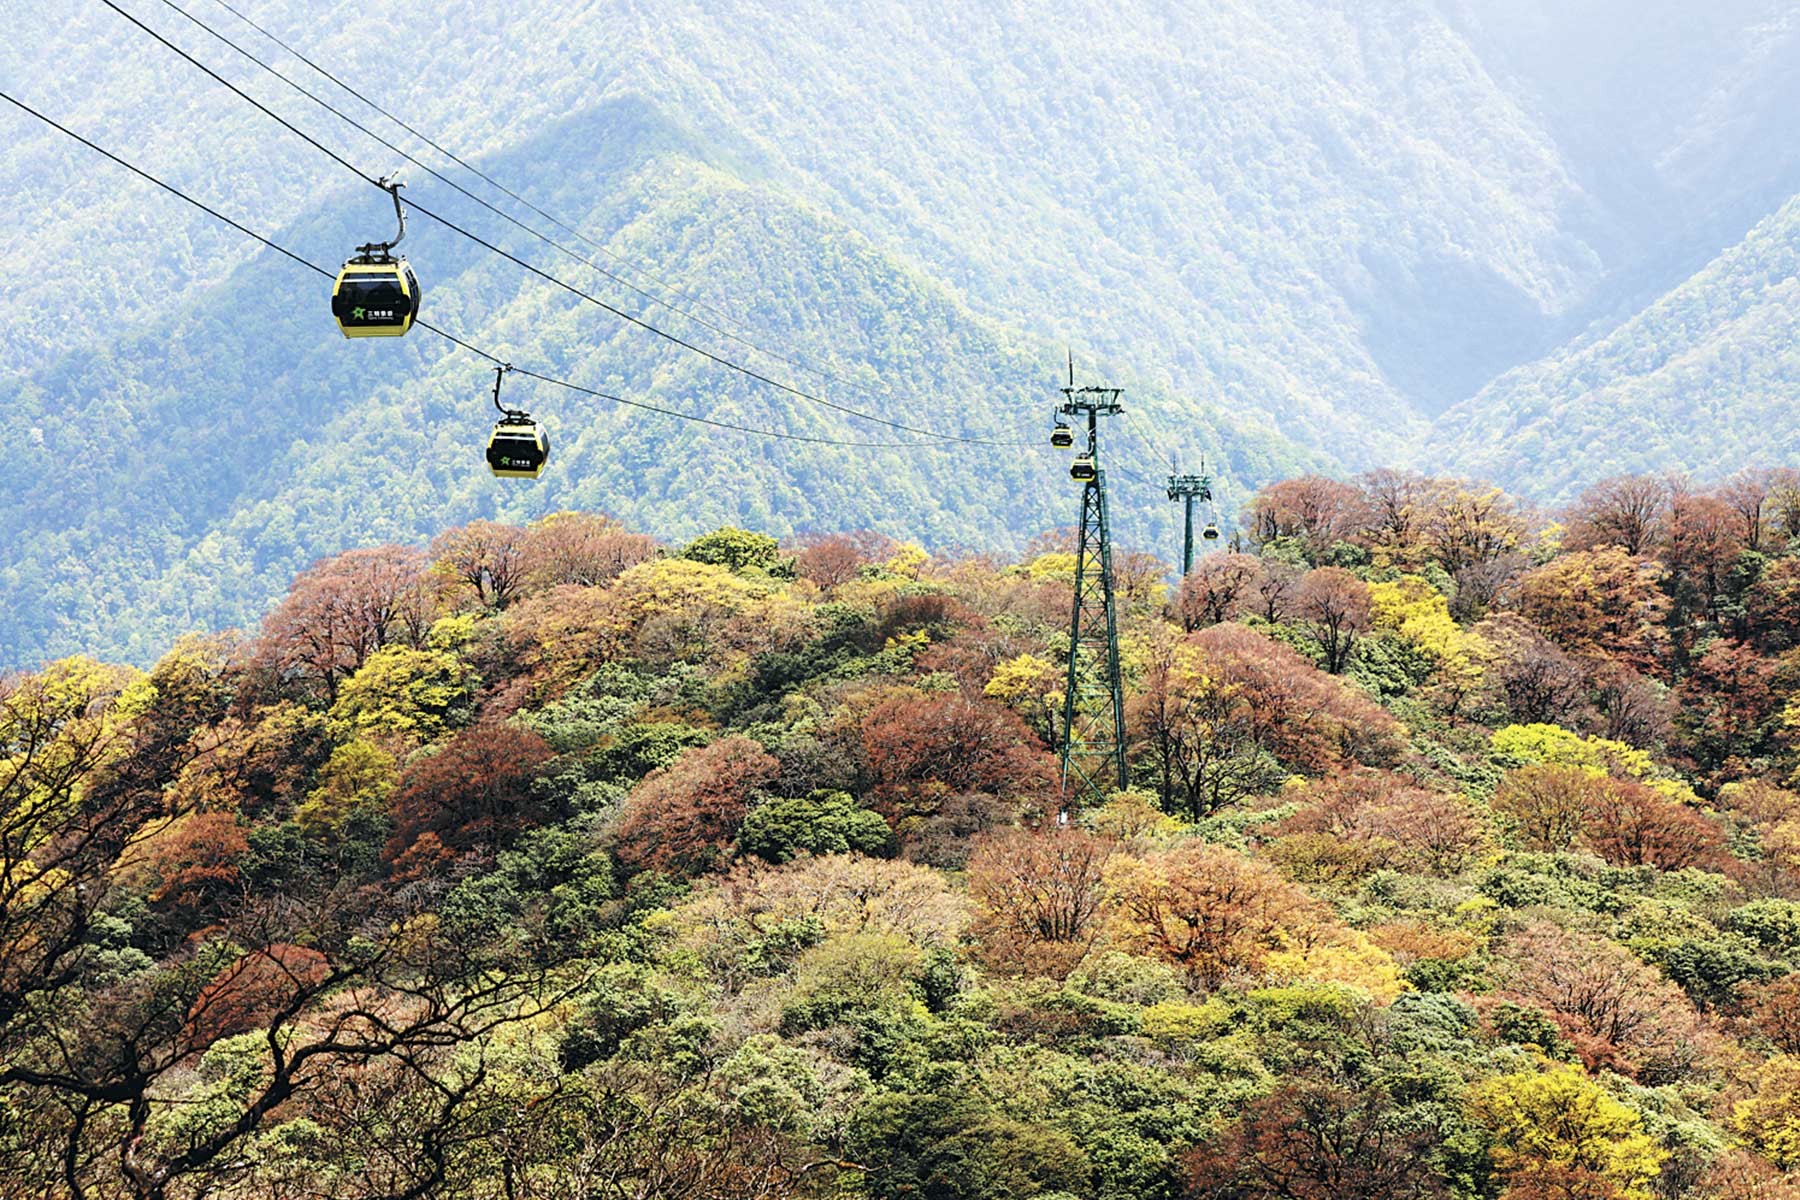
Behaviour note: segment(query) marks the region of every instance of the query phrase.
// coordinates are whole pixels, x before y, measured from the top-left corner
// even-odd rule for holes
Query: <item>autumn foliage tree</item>
[[[1310,572],[1301,580],[1295,596],[1295,613],[1307,622],[1324,656],[1326,670],[1332,674],[1340,674],[1348,662],[1359,635],[1368,630],[1371,621],[1368,585],[1347,570],[1327,566]]]
[[[482,520],[445,531],[432,541],[429,551],[436,573],[454,593],[466,592],[482,606],[495,609],[504,608],[514,597],[524,583],[527,567],[526,545],[527,533],[522,527]]]
[[[1751,1096],[1735,1105],[1732,1114],[1733,1127],[1749,1146],[1759,1152],[1780,1170],[1790,1172],[1800,1168],[1800,1059],[1782,1054],[1763,1063],[1755,1073],[1755,1090]]]
[[[1779,653],[1800,644],[1800,559],[1782,558],[1769,563],[1744,593],[1741,626],[1744,637],[1766,652]]]
[[[1757,1033],[1766,1038],[1784,1055],[1800,1056],[1800,974],[1791,973],[1766,983],[1745,988],[1746,1021]]]
[[[1553,1067],[1545,1072],[1499,1075],[1474,1087],[1471,1106],[1476,1117],[1492,1132],[1492,1161],[1507,1184],[1504,1200],[1651,1200],[1650,1186],[1667,1154],[1645,1130],[1643,1120],[1582,1074],[1567,1067]]]
[[[1507,940],[1500,973],[1501,993],[1546,1011],[1590,1068],[1605,1066],[1650,1083],[1667,1082],[1685,1077],[1702,1059],[1713,1039],[1684,994],[1654,969],[1608,940],[1538,922],[1527,926]]]
[[[797,574],[828,591],[854,579],[862,568],[890,555],[894,548],[891,540],[872,534],[858,535],[839,533],[806,540],[795,548],[794,560]]]
[[[1182,580],[1173,607],[1185,631],[1191,631],[1232,619],[1246,608],[1254,584],[1263,568],[1255,556],[1230,552],[1205,556],[1192,572]]]
[[[1321,835],[1357,849],[1351,860],[1360,872],[1383,866],[1451,875],[1474,863],[1490,844],[1484,823],[1463,798],[1423,788],[1389,772],[1361,769],[1333,773],[1300,792],[1305,806],[1278,827],[1284,835]]]
[[[1744,643],[1720,639],[1705,647],[1675,695],[1679,706],[1677,720],[1687,734],[1694,756],[1703,770],[1718,771],[1734,761],[1767,752],[1774,719],[1783,699],[1776,687],[1777,665]]]
[[[604,514],[580,512],[555,512],[530,524],[519,551],[519,568],[523,574],[523,585],[535,592],[563,585],[593,587],[606,583],[638,563],[652,559],[660,553],[659,543],[651,536],[630,531],[622,523]],[[482,577],[477,571],[477,586]],[[503,562],[503,570],[512,564]]]
[[[146,865],[157,881],[147,897],[154,903],[191,914],[205,910],[210,904],[240,889],[239,864],[249,849],[246,837],[233,812],[197,812],[184,814],[148,842],[145,851]]]
[[[1678,649],[1685,650],[1699,633],[1699,623],[1715,621],[1728,577],[1743,546],[1736,518],[1728,506],[1714,497],[1682,488],[1674,493],[1658,551],[1667,576],[1665,587],[1671,600],[1670,621]]]
[[[1617,546],[1605,546],[1594,550],[1568,552],[1525,574],[1517,584],[1518,610],[1540,633],[1576,655],[1606,654],[1619,662],[1643,667],[1657,662],[1663,607],[1657,570]]]
[[[1432,479],[1422,502],[1421,534],[1433,560],[1460,583],[1459,591],[1480,593],[1474,603],[1464,599],[1464,611],[1475,615],[1497,592],[1505,574],[1482,573],[1480,569],[1512,560],[1526,543],[1532,522],[1526,507],[1499,488],[1457,479]]]
[[[1584,831],[1587,813],[1596,793],[1606,785],[1606,780],[1581,767],[1547,764],[1531,764],[1507,772],[1493,795],[1492,805],[1496,813],[1507,823],[1523,848],[1541,851],[1557,851],[1572,848]]]
[[[1515,615],[1509,613],[1491,617],[1476,628],[1496,654],[1485,676],[1486,689],[1515,722],[1571,725],[1588,704],[1586,691],[1587,673],[1580,663]]]
[[[42,1032],[65,992],[81,984],[91,955],[89,939],[117,870],[142,864],[144,842],[163,827],[168,798],[158,789],[122,775],[120,769],[137,745],[138,729],[128,696],[139,681],[137,673],[83,659],[67,659],[30,674],[0,678],[0,1061],[10,1060]]]
[[[998,967],[1060,976],[1075,966],[1100,934],[1104,868],[1117,848],[1114,841],[1080,829],[1051,826],[1043,829],[1015,829],[981,838],[971,855],[967,869],[970,892],[981,909],[973,931],[980,937],[983,958]]]
[[[1050,790],[1054,776],[1052,765],[1036,738],[1016,714],[999,706],[951,695],[899,695],[878,704],[860,723],[860,739],[873,795],[879,807],[895,819],[934,811],[948,798],[973,792],[1021,801],[1042,799]]]
[[[1136,758],[1149,766],[1166,807],[1203,816],[1274,785],[1285,771],[1313,774],[1346,761],[1378,766],[1391,763],[1399,748],[1398,726],[1370,699],[1318,670],[1296,651],[1241,625],[1226,622],[1178,640],[1170,638],[1151,646],[1140,694],[1127,707]]]
[[[1671,491],[1668,481],[1649,475],[1624,475],[1602,480],[1586,489],[1568,512],[1565,544],[1576,551],[1613,547],[1634,558],[1647,554],[1659,541],[1667,517]]]
[[[1169,641],[1153,648],[1140,693],[1132,698],[1126,714],[1135,738],[1137,759],[1150,765],[1165,810],[1186,812],[1197,818],[1272,787],[1279,778],[1279,765],[1262,743],[1254,713],[1241,687],[1211,667],[1203,647],[1190,641]]]
[[[1316,564],[1334,544],[1348,537],[1364,523],[1366,508],[1364,493],[1353,485],[1314,474],[1271,484],[1259,490],[1246,506],[1244,520],[1252,541],[1261,546],[1281,538],[1295,539],[1304,549],[1310,561]]]
[[[730,736],[686,752],[671,765],[651,773],[634,790],[619,815],[615,831],[616,852],[621,862],[631,869],[689,873],[701,871],[720,861],[738,834],[748,812],[753,792],[776,778],[781,765],[747,737]]]
[[[1193,841],[1139,858],[1121,855],[1105,869],[1107,892],[1116,909],[1119,935],[1125,943],[1179,967],[1194,987],[1208,989],[1254,974],[1269,954],[1322,919],[1322,909],[1304,890],[1282,878],[1271,866],[1227,849]]]
[[[1591,680],[1594,703],[1600,719],[1598,733],[1603,737],[1642,749],[1648,749],[1664,741],[1671,732],[1669,705],[1663,689],[1633,667],[1615,661],[1600,663],[1594,670]]]
[[[1349,1077],[1349,1072],[1316,1070],[1283,1079],[1272,1091],[1249,1102],[1221,1135],[1187,1155],[1189,1195],[1198,1200],[1437,1200],[1450,1195],[1446,1173],[1437,1158],[1446,1137],[1442,1105],[1408,1112],[1382,1081]]]
[[[321,688],[329,699],[335,696],[339,683],[360,668],[370,655],[388,644],[421,645],[434,608],[425,579],[426,557],[418,550],[397,545],[350,551],[318,562],[296,577],[286,596],[266,620],[255,648],[256,661],[284,677]]]
[[[392,796],[393,833],[387,844],[387,857],[402,873],[421,873],[471,850],[492,857],[529,823],[544,818],[529,788],[539,769],[553,754],[547,742],[533,731],[511,723],[482,723],[460,732],[441,749],[411,764]]]
[[[1364,497],[1362,541],[1381,565],[1413,567],[1420,565],[1424,553],[1422,543],[1423,507],[1432,490],[1431,480],[1416,472],[1379,468],[1358,476],[1357,483]]]
[[[1713,862],[1723,847],[1719,828],[1690,807],[1634,780],[1602,779],[1591,791],[1583,820],[1587,844],[1609,862],[1620,865],[1651,865],[1663,870],[1675,870]]]
[[[254,948],[225,967],[200,990],[187,1011],[188,1035],[197,1045],[208,1045],[225,1037],[268,1026],[297,995],[306,995],[331,974],[328,956],[315,949],[284,941]]]

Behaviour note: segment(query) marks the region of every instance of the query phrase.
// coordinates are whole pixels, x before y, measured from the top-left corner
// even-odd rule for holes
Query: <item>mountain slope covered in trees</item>
[[[1052,539],[1014,560],[937,555],[867,533],[800,542],[724,527],[677,547],[587,512],[445,529],[424,549],[358,549],[309,567],[253,634],[188,638],[147,671],[70,657],[0,685],[0,1182],[19,1193],[156,1199],[476,1197],[1200,1200],[1787,1200],[1800,1185],[1800,739],[1800,473],[1747,471],[1705,491],[1642,475],[1595,482],[1559,526],[1507,495],[1447,478],[1378,470],[1349,484],[1314,475],[1270,484],[1248,502],[1246,552],[1213,554],[1171,593],[1156,562],[1120,558],[1129,789],[1095,798],[1060,791],[1056,758],[1072,555]]]
[[[385,101],[584,230],[777,343],[881,393],[833,389],[834,398],[934,428],[1039,437],[1063,345],[1074,340],[1158,430],[1154,449],[1128,428],[1117,445],[1147,478],[1171,448],[1250,481],[1308,461],[1308,448],[1343,462],[1418,426],[1355,332],[1351,310],[1384,313],[1378,278],[1406,270],[1450,218],[1481,273],[1524,308],[1556,304],[1579,273],[1533,196],[1560,188],[1550,153],[1497,95],[1493,131],[1459,107],[1397,100],[1377,65],[1415,40],[1434,48],[1416,88],[1438,95],[1483,86],[1479,70],[1426,13],[1388,19],[1158,9],[1024,25],[970,14],[875,8],[837,37],[819,15],[608,6],[448,18],[271,5],[257,15],[357,80],[385,80],[385,45],[406,45],[409,71],[381,91]],[[800,451],[693,431],[557,394],[519,396],[553,422],[558,462],[537,494],[473,479],[482,432],[481,364],[415,336],[404,345],[345,345],[327,322],[319,282],[28,124],[7,154],[23,217],[7,246],[9,301],[42,319],[7,324],[8,384],[56,471],[9,463],[4,573],[10,661],[87,646],[149,657],[180,627],[254,621],[287,574],[322,552],[467,516],[595,504],[678,536],[727,518],[790,529],[872,525],[942,543],[1004,544],[1066,520],[1048,457]],[[55,112],[324,265],[388,225],[380,198],[102,8],[66,23],[28,13],[8,74]],[[406,248],[427,278],[426,315],[498,352],[631,397],[849,438],[882,430],[797,404],[676,352],[414,218]],[[411,193],[630,308],[722,350],[747,353],[564,260],[410,170]],[[377,170],[399,165],[164,10],[143,17]],[[1151,484],[1120,521],[1144,546],[1171,526]],[[1522,182],[1461,148],[1488,138],[1538,174]],[[105,243],[78,292],[65,277],[80,238]],[[756,367],[817,386],[787,365],[747,354]],[[1369,64],[1344,52],[1350,34],[1373,39]],[[1383,263],[1352,261],[1358,246],[1380,241]],[[1080,69],[1091,54],[1131,77]]]
[[[515,230],[298,97],[164,5],[123,5],[375,174],[402,168],[412,197],[609,300],[766,372],[905,422],[977,435],[1040,437],[1064,347],[1075,345],[1087,380],[1125,384],[1135,417],[1112,440],[1120,531],[1139,549],[1170,545],[1174,516],[1155,483],[1168,454],[1216,466],[1229,504],[1278,473],[1316,466],[1345,470],[1447,449],[1486,470],[1480,445],[1431,430],[1431,416],[1599,319],[1615,321],[1670,287],[1800,186],[1795,159],[1776,134],[1791,80],[1777,67],[1794,34],[1776,3],[1539,6],[1469,2],[1075,5],[1047,15],[1004,5],[833,5],[459,4],[396,11],[272,0],[244,11],[606,248],[577,247],[635,284],[848,381],[834,384],[673,314]],[[499,489],[478,477],[485,364],[416,332],[404,345],[346,345],[327,321],[321,281],[11,111],[0,166],[14,217],[1,232],[0,385],[21,417],[23,454],[0,468],[0,662],[27,665],[81,647],[148,662],[185,626],[254,623],[289,574],[322,554],[385,537],[425,538],[445,521],[598,506],[676,538],[734,519],[775,531],[871,526],[933,544],[1008,548],[1071,517],[1054,458],[1014,452],[831,451],[718,435],[523,385],[515,398],[552,422],[557,460],[538,489]],[[22,11],[0,63],[23,98],[326,267],[389,226],[382,198],[98,4]],[[414,216],[405,246],[426,279],[426,317],[504,357],[631,398],[816,435],[881,440],[881,428],[808,406],[691,359]],[[210,0],[191,11],[312,88],[327,85]],[[1690,415],[1673,405],[1653,432],[1665,465],[1706,466],[1671,431]],[[1551,430],[1548,443],[1507,442],[1548,463],[1583,447]],[[438,166],[438,156],[327,87],[330,96]],[[645,264],[682,297],[608,256]]]

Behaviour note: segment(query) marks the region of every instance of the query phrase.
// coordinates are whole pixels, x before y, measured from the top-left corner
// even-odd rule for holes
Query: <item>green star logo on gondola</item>
[[[351,314],[353,319],[358,320],[364,319],[365,311],[364,307],[354,307]]]

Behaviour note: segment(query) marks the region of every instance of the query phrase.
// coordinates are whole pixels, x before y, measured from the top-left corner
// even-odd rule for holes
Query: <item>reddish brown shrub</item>
[[[754,790],[777,777],[781,765],[748,737],[732,736],[686,752],[671,765],[651,773],[635,789],[622,809],[616,831],[616,854],[628,868],[688,874],[704,870],[720,862],[742,826]]]

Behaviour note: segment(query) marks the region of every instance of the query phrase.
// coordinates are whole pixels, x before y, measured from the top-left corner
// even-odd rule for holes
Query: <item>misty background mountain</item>
[[[621,308],[775,377],[911,425],[1033,445],[846,448],[728,434],[514,377],[506,395],[550,425],[553,463],[535,486],[492,479],[481,466],[492,376],[484,362],[419,329],[403,341],[345,342],[328,318],[328,283],[11,109],[0,113],[0,391],[10,417],[0,473],[0,667],[78,650],[144,661],[187,628],[253,624],[294,571],[321,555],[484,516],[521,521],[568,507],[603,509],[670,539],[732,522],[779,533],[870,527],[932,545],[1008,549],[1075,516],[1063,458],[1043,444],[1066,345],[1077,347],[1083,382],[1123,385],[1131,416],[1107,429],[1116,531],[1125,547],[1175,554],[1177,514],[1159,485],[1169,455],[1217,470],[1221,512],[1276,475],[1392,464],[1474,474],[1549,503],[1615,470],[1718,469],[1795,457],[1796,289],[1800,6],[1768,0],[1393,0],[1087,4],[594,2],[394,6],[239,0],[246,14],[646,275],[586,252],[624,277],[835,380],[748,349],[566,259],[409,166],[407,195]],[[392,229],[387,200],[93,0],[10,7],[0,61],[5,90],[323,267]],[[424,317],[514,363],[633,399],[808,436],[887,442],[908,437],[772,390],[648,335],[417,217],[403,247],[425,282]],[[155,0],[120,3],[374,175],[403,164]],[[449,163],[326,83],[211,0],[182,0],[194,15],[443,171]],[[555,233],[471,176],[463,186]]]

